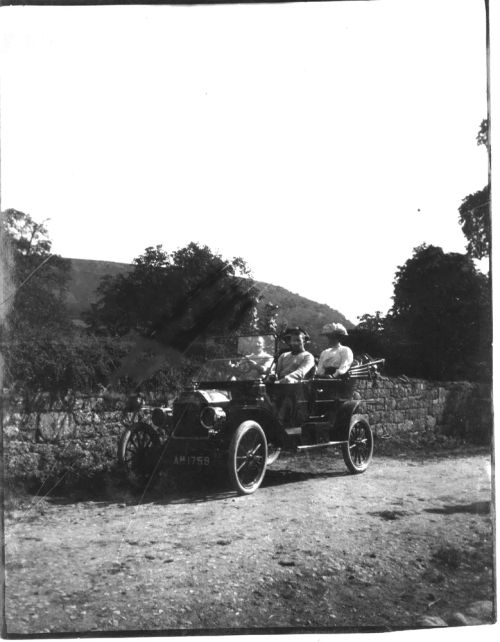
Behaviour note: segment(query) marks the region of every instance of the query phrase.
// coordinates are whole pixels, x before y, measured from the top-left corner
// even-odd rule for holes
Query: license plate
[[[174,465],[201,466],[210,466],[210,456],[178,455],[175,455],[173,463]]]

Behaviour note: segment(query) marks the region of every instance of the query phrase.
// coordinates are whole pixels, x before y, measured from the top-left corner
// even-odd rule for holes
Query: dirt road
[[[5,525],[6,599],[7,634],[34,634],[56,632],[226,629],[289,628],[314,631],[369,627],[394,628],[415,626],[423,615],[447,618],[476,601],[493,600],[490,461],[487,453],[434,457],[425,461],[400,457],[376,457],[365,475],[347,475],[341,457],[328,453],[280,459],[268,472],[262,488],[253,496],[237,497],[216,482],[193,480],[184,479],[184,490],[151,493],[142,500],[115,489],[106,500],[31,499],[31,504],[7,512]]]

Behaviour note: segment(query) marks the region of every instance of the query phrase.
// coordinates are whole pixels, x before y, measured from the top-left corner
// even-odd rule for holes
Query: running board
[[[343,440],[345,441],[333,441],[317,444],[306,445],[296,446],[297,450],[304,450],[318,448],[326,447],[330,446],[339,445],[347,443],[347,441]]]

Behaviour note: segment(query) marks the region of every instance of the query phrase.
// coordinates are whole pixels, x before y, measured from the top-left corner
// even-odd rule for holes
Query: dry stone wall
[[[12,399],[2,407],[4,469],[7,480],[31,481],[34,485],[85,481],[91,479],[99,480],[102,476],[116,471],[116,456],[118,439],[126,424],[132,420],[132,414],[125,412],[123,400],[111,400],[100,397],[79,396],[54,403],[42,396],[27,410],[25,400]],[[438,433],[481,444],[490,444],[492,432],[491,392],[488,385],[464,382],[440,383],[414,379],[381,377],[372,381],[356,381],[354,395],[360,399],[360,412],[367,415],[377,438],[399,437],[407,432],[434,435]]]
[[[2,414],[3,424],[3,452],[5,481],[29,486],[38,492],[45,492],[55,485],[71,485],[86,484],[93,481],[98,485],[111,473],[116,472],[117,444],[125,424],[133,416],[124,412],[119,401],[111,404],[100,397],[79,396],[55,402],[42,395],[37,398],[35,403],[18,398],[12,399],[5,403]]]
[[[402,377],[398,378],[381,377],[372,381],[362,380],[356,382],[355,393],[361,400],[360,411],[368,416],[375,434],[380,437],[387,437],[406,432],[437,432],[475,443],[489,443],[492,432],[492,413],[491,388],[485,384],[462,382],[433,382]]]

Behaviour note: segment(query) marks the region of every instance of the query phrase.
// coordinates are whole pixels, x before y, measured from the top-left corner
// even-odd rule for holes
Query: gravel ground
[[[83,632],[166,631],[171,633],[293,631],[389,630],[431,625],[433,616],[448,624],[458,624],[457,613],[465,618],[464,625],[493,622],[492,601],[494,601],[490,461],[487,451],[414,457],[404,456],[376,456],[367,472],[357,476],[347,474],[340,454],[328,453],[283,457],[268,471],[262,487],[253,496],[237,497],[220,480],[197,476],[179,478],[175,488],[162,486],[142,498],[122,488],[108,488],[102,497],[8,498],[5,523],[6,634],[77,634]]]

